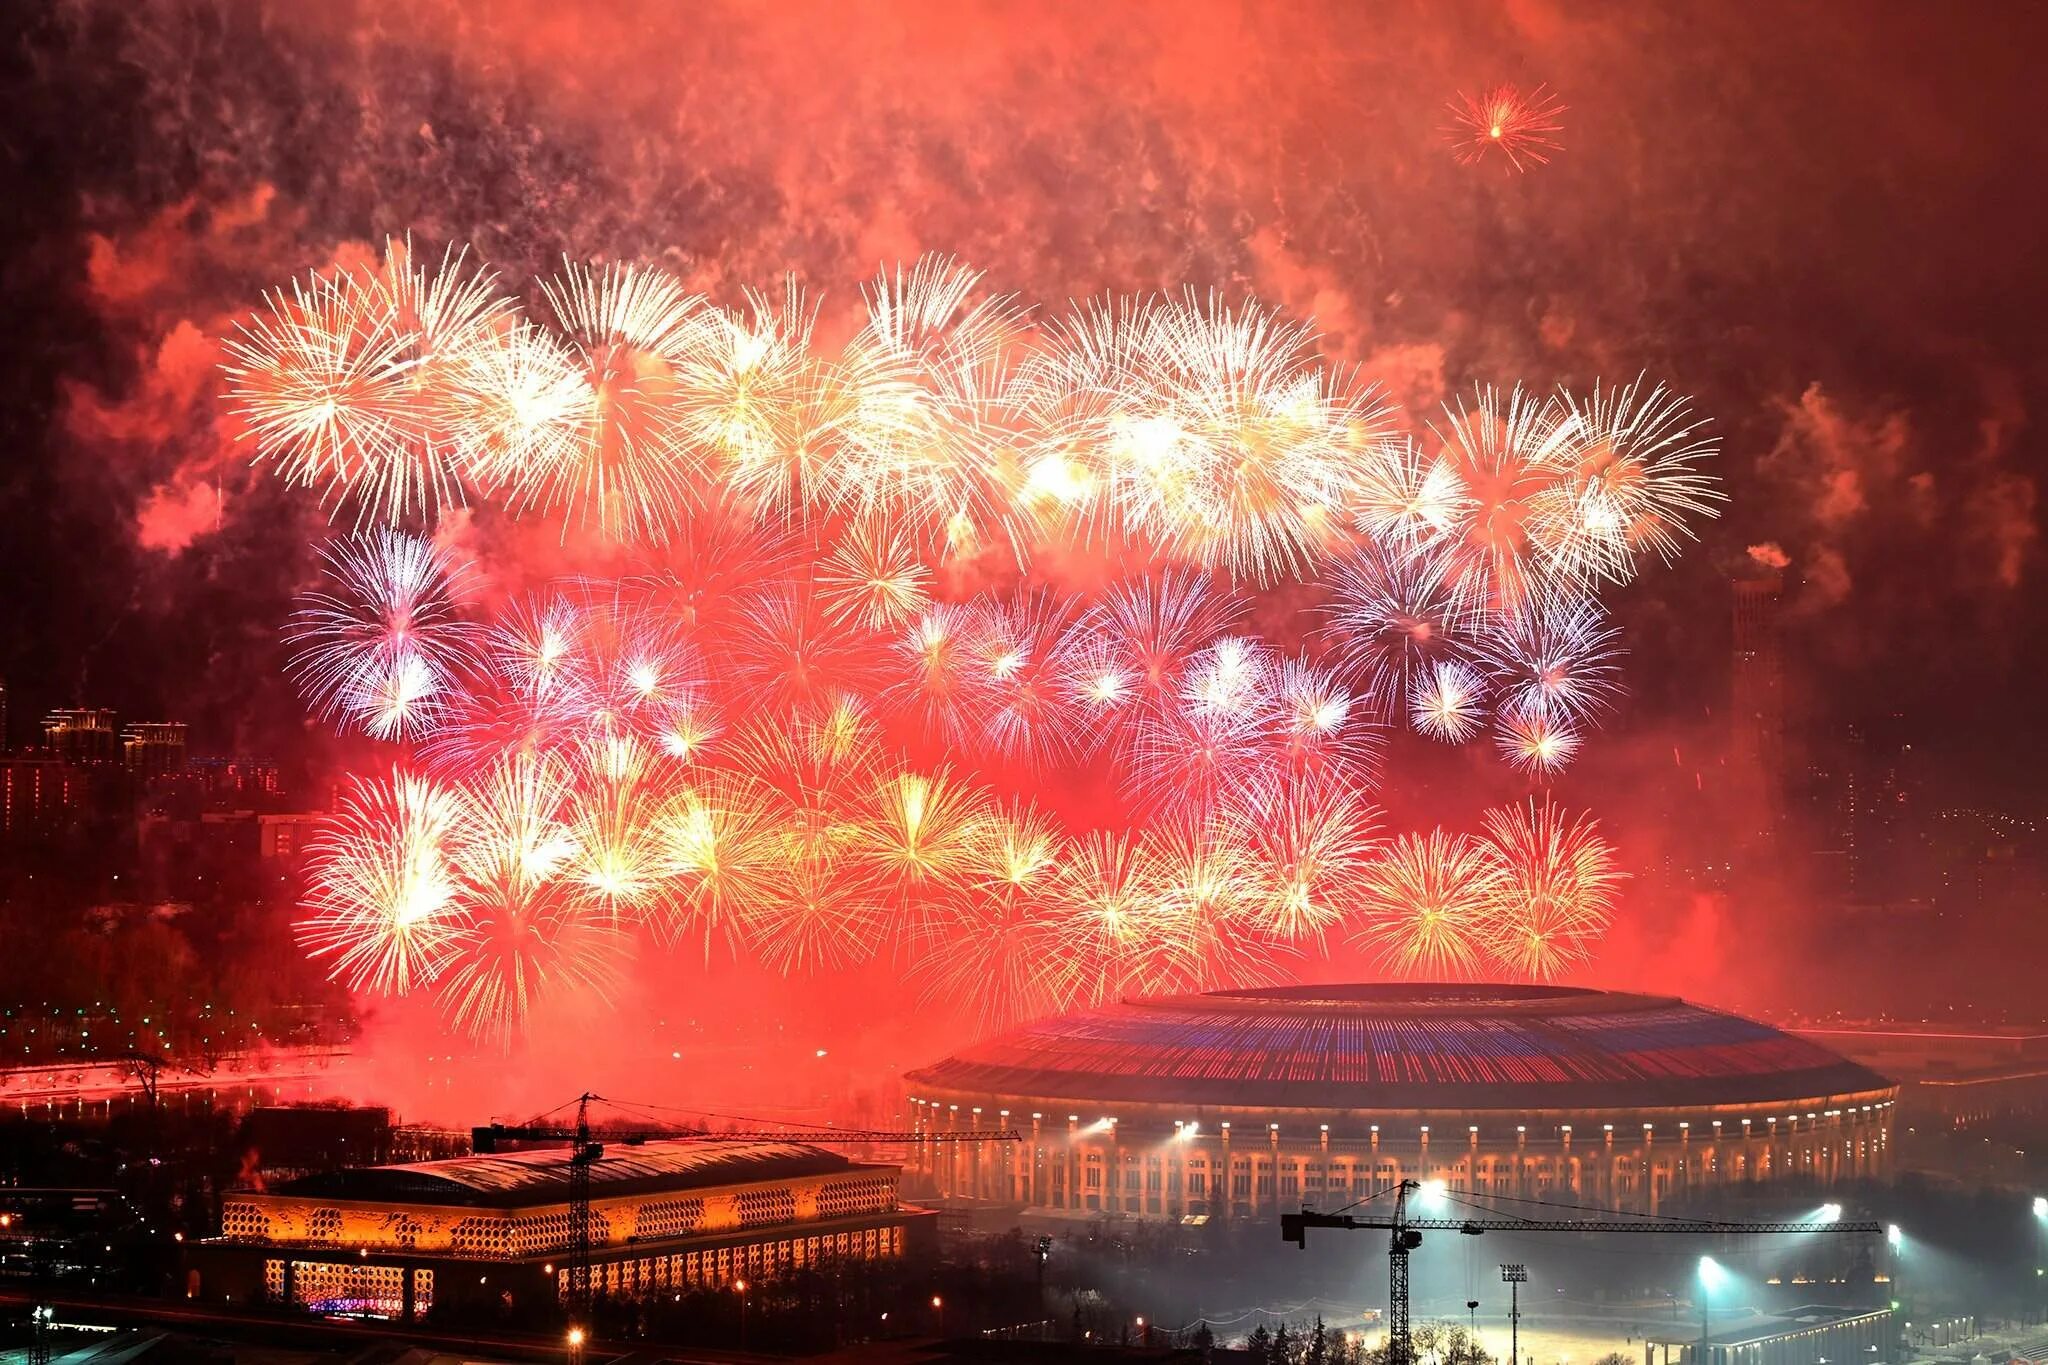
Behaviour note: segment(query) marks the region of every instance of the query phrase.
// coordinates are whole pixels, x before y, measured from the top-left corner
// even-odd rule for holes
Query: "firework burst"
[[[1120,994],[1272,980],[1291,956],[1361,948],[1398,970],[1553,977],[1588,955],[1612,912],[1618,870],[1591,822],[1537,803],[1488,813],[1483,839],[1441,830],[1380,839],[1377,813],[1385,732],[1398,724],[1450,744],[1490,735],[1501,762],[1539,781],[1571,760],[1619,696],[1619,639],[1598,594],[1677,550],[1721,498],[1704,465],[1712,447],[1681,399],[1645,382],[1538,399],[1511,385],[1450,404],[1425,441],[1397,431],[1375,396],[1318,359],[1312,330],[1257,305],[1187,295],[1098,302],[1040,323],[962,264],[934,256],[875,278],[843,348],[819,350],[816,307],[794,280],[731,309],[704,303],[659,268],[565,264],[529,320],[458,250],[430,263],[394,242],[380,268],[315,275],[271,297],[228,346],[228,399],[268,467],[377,526],[327,549],[325,574],[286,627],[308,703],[339,726],[416,747],[432,771],[357,782],[310,858],[302,938],[339,979],[365,991],[431,993],[455,1030],[507,1046],[545,1000],[606,994],[634,952],[730,953],[792,975],[852,968],[878,955],[977,1030]],[[437,538],[410,533],[462,502],[490,537],[512,516],[559,524],[566,573],[485,610]],[[1555,109],[1511,94],[1476,150],[1529,160]],[[1096,830],[1064,830],[1021,796],[1102,792],[1127,798]],[[1327,602],[1321,630],[1302,643],[1301,614]]]
[[[1485,836],[1502,871],[1489,885],[1488,949],[1505,969],[1540,980],[1548,980],[1587,958],[1609,922],[1623,875],[1615,865],[1611,848],[1598,833],[1598,823],[1586,816],[1567,817],[1546,798],[1486,812]]]
[[[319,836],[311,850],[315,872],[298,928],[301,943],[315,959],[331,959],[330,973],[354,989],[397,995],[433,982],[447,964],[459,924],[459,883],[449,859],[449,843],[462,809],[455,791],[414,775],[398,772],[383,780],[354,779],[330,827]]]
[[[1551,154],[1562,148],[1557,139],[1565,106],[1541,84],[1527,93],[1510,84],[1499,84],[1475,96],[1461,94],[1449,107],[1454,122],[1446,129],[1461,163],[1471,164],[1498,155],[1512,171],[1524,171],[1530,165],[1547,165]]]
[[[1488,845],[1461,835],[1435,831],[1397,836],[1365,873],[1362,882],[1366,915],[1358,934],[1359,943],[1386,964],[1410,975],[1470,975],[1480,966],[1485,934],[1504,873],[1497,855]]]

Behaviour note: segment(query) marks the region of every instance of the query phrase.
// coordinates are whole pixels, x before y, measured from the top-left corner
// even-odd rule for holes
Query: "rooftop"
[[[277,1194],[369,1202],[520,1207],[569,1201],[568,1148],[559,1147],[397,1165],[355,1168],[317,1174],[279,1186]],[[593,1197],[676,1191],[830,1174],[862,1168],[845,1156],[796,1142],[699,1140],[604,1144],[603,1154],[589,1169]]]
[[[1808,1039],[1672,997],[1545,986],[1379,983],[1275,987],[1132,999],[1097,1010],[1038,1020],[908,1075],[913,1095],[921,1088],[1025,1099],[1363,1111],[1581,1108],[1624,1109],[1789,1102],[1889,1090],[1892,1082]]]

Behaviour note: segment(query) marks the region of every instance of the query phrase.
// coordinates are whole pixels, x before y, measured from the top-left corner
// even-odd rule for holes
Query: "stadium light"
[[[1710,1291],[1719,1288],[1727,1282],[1728,1272],[1712,1256],[1702,1256],[1699,1262],[1698,1273],[1703,1286]]]
[[[2032,1202],[2032,1212],[2037,1218],[2048,1219],[2048,1196],[2036,1196]]]
[[[1446,1179],[1438,1178],[1422,1182],[1419,1193],[1422,1198],[1434,1203],[1441,1203],[1447,1198],[1448,1184]]]
[[[1886,1233],[1886,1239],[1889,1246],[1894,1250],[1901,1249],[1903,1242],[1903,1232],[1898,1224],[1887,1224]]]

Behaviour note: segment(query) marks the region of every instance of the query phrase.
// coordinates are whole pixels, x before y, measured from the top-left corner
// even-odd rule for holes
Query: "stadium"
[[[1540,986],[1379,984],[1290,986],[1132,999],[1101,1009],[1039,1020],[906,1076],[913,1121],[929,1131],[1008,1124],[1026,1135],[1026,1144],[921,1144],[918,1159],[937,1193],[954,1201],[1192,1221],[1248,1219],[1304,1204],[1336,1207],[1405,1177],[1479,1195],[1560,1199],[1649,1213],[1699,1187],[1796,1178],[1824,1186],[1884,1170],[1897,1091],[1893,1082],[1818,1045],[1763,1024],[1670,997]]]

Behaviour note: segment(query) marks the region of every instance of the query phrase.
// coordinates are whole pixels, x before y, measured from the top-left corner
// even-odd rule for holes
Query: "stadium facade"
[[[512,1310],[566,1294],[574,1239],[567,1150],[539,1149],[410,1164],[346,1169],[302,1178],[272,1191],[234,1192],[223,1201],[222,1235],[194,1248],[192,1296],[413,1321],[440,1305]],[[590,1169],[592,1291],[599,1297],[638,1299],[765,1280],[807,1269],[904,1258],[924,1249],[933,1215],[898,1202],[899,1166],[856,1161],[812,1146],[777,1142],[694,1140],[608,1145]]]
[[[1380,984],[1246,989],[1130,1000],[1098,1010],[1039,1020],[906,1076],[913,1122],[930,1131],[1013,1125],[1027,1137],[1025,1144],[920,1144],[917,1161],[940,1195],[1045,1209],[1199,1220],[1253,1219],[1305,1204],[1334,1208],[1403,1178],[1444,1182],[1448,1191],[1582,1202],[1649,1213],[1694,1187],[1801,1177],[1823,1185],[1881,1171],[1888,1163],[1896,1085],[1810,1040],[1671,997],[1536,986]]]

